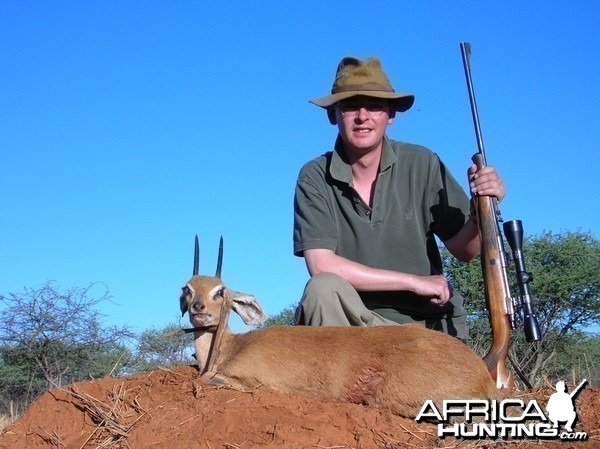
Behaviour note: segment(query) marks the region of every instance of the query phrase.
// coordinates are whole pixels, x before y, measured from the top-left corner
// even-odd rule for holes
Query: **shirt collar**
[[[332,177],[338,181],[352,185],[352,173],[350,165],[345,155],[341,136],[338,135],[335,145],[329,169],[329,172]],[[382,173],[388,169],[398,160],[388,141],[387,136],[384,135],[382,155],[380,163],[380,173]]]

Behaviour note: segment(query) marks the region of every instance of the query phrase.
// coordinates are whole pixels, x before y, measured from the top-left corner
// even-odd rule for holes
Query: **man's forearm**
[[[372,268],[336,255],[333,251],[323,249],[305,250],[304,255],[309,272],[313,275],[324,272],[334,273],[346,280],[358,291],[406,291],[414,293],[436,304],[442,304],[448,301],[452,296],[452,290],[443,275],[421,276],[389,270]]]
[[[412,290],[412,285],[416,276],[409,274],[387,270],[372,268],[337,255],[331,251],[327,250],[309,250],[305,252],[305,258],[309,272],[313,275],[324,272],[328,272],[336,274],[349,282],[356,290],[363,291],[385,291]]]

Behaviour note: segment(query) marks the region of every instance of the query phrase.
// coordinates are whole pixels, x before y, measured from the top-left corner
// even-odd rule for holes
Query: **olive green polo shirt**
[[[301,257],[306,249],[330,249],[340,256],[374,268],[386,269],[423,276],[443,273],[435,236],[444,241],[456,235],[468,219],[469,200],[463,190],[435,153],[421,146],[385,139],[372,207],[365,203],[353,187],[351,168],[345,156],[339,135],[334,150],[307,163],[300,171],[296,188],[294,210],[294,254]],[[462,297],[456,294],[450,303],[443,307],[431,304],[427,299],[407,292],[358,292],[369,309],[393,308],[403,313],[412,313],[424,316],[464,313]]]

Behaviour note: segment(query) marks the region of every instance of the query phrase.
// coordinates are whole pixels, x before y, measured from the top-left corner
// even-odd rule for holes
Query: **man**
[[[466,340],[468,336],[463,298],[454,292],[442,274],[442,265],[434,235],[438,237],[455,257],[468,262],[478,254],[480,247],[476,218],[470,213],[469,199],[436,155],[424,147],[390,140],[386,135],[387,126],[393,123],[396,113],[408,110],[414,102],[414,95],[395,93],[377,58],[363,60],[348,56],[339,63],[331,95],[310,101],[326,110],[330,123],[337,126],[339,133],[334,150],[307,163],[300,171],[295,193],[294,254],[304,257],[311,276],[296,314],[298,323],[310,325],[378,325],[417,322]],[[467,170],[472,194],[496,196],[500,201],[504,196],[503,184],[492,166],[479,170],[473,165]]]

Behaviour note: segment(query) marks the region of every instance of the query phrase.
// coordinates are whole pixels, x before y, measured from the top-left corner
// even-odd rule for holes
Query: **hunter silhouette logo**
[[[587,383],[587,379],[584,379],[571,394],[567,394],[565,383],[562,381],[557,382],[556,387],[556,392],[551,395],[546,406],[548,417],[552,422],[554,428],[559,428],[559,422],[566,422],[565,428],[567,432],[573,433],[573,425],[577,417],[573,401],[574,397],[578,394],[583,386]]]
[[[438,421],[438,438],[448,437],[474,439],[488,438],[541,439],[588,440],[587,432],[574,432],[574,426],[577,416],[574,404],[574,399],[586,383],[585,378],[570,394],[566,392],[565,382],[559,381],[556,385],[556,392],[550,395],[545,408],[535,400],[524,401],[518,398],[509,398],[501,401],[475,400],[444,400],[441,405],[429,400],[425,401],[415,420],[419,422],[433,419]]]

